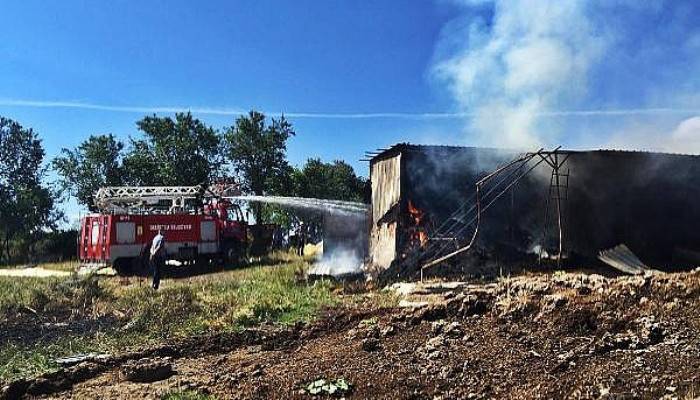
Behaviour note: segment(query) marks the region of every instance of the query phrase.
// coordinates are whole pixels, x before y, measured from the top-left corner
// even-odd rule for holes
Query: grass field
[[[269,264],[178,279],[165,279],[159,291],[152,290],[147,279],[134,277],[126,278],[118,277],[14,278],[0,277],[0,322],[9,328],[0,334],[3,339],[0,345],[0,381],[36,375],[56,368],[55,358],[80,353],[97,352],[114,353],[138,346],[158,343],[170,339],[205,333],[235,330],[264,323],[285,324],[312,320],[320,308],[362,303],[362,295],[341,296],[332,283],[326,281],[306,282],[299,279],[309,264],[304,260],[284,254],[261,263]],[[393,299],[381,299],[389,305]]]

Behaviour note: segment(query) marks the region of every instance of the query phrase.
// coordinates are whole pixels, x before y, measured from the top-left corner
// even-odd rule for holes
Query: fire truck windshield
[[[227,211],[227,220],[234,221],[242,221],[244,220],[242,211],[241,210],[239,206],[234,204],[232,204],[228,206]]]

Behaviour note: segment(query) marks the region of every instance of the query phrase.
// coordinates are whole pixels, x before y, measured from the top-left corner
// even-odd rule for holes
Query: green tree
[[[335,161],[331,163],[325,163],[317,158],[308,160],[302,168],[291,168],[286,174],[287,180],[283,195],[311,198],[352,201],[363,201],[365,188],[368,183],[365,179],[356,175],[352,167],[344,161]],[[264,215],[271,221],[282,226],[290,227],[300,220],[304,221],[307,225],[320,227],[322,223],[320,216],[312,212],[302,212],[279,207],[264,207]]]
[[[295,187],[296,196],[351,201],[362,201],[366,180],[356,175],[352,167],[344,161],[337,160],[331,163],[325,163],[317,159],[308,159],[302,169],[296,171],[294,175]]]
[[[132,141],[130,150],[124,158],[124,167],[128,183],[135,185],[186,185],[207,184],[220,173],[223,165],[220,136],[216,130],[195,118],[189,113],[176,113],[174,120],[169,117],[148,116],[137,122],[138,129],[143,132],[145,138]]]
[[[228,149],[227,154],[237,173],[241,176],[243,189],[247,192],[257,195],[274,194],[282,194],[291,189],[290,175],[292,170],[289,165],[286,158],[286,144],[288,139],[295,134],[293,127],[284,117],[277,119],[272,118],[267,125],[265,115],[259,112],[252,111],[246,116],[242,116],[236,119],[235,124],[227,129],[224,135],[224,139]],[[253,209],[256,221],[261,224],[264,220],[263,207],[258,204],[254,204]]]
[[[0,249],[0,257],[6,261],[10,261],[10,242],[18,240],[22,242],[22,247],[26,248],[43,230],[54,226],[61,215],[55,211],[54,205],[55,193],[43,185],[42,181],[45,175],[45,170],[42,165],[45,154],[41,141],[32,129],[25,129],[18,123],[9,119],[0,117],[0,220],[3,245]]]
[[[55,200],[58,195],[49,188],[40,184],[25,188],[17,191],[17,197],[16,204],[14,208],[14,235],[6,236],[6,252],[9,257],[9,241],[14,238],[19,246],[18,247],[25,259],[33,256],[35,248],[35,243],[48,231],[56,228],[56,224],[61,218],[63,214],[55,209]]]
[[[62,190],[76,197],[80,203],[88,207],[91,211],[95,211],[94,194],[100,187],[122,185],[125,177],[125,172],[121,162],[124,144],[113,136],[113,134],[92,136],[73,150],[63,149],[60,155],[54,159],[52,164],[54,169],[59,175],[59,184]]]
[[[131,144],[129,152],[123,159],[124,177],[125,183],[137,186],[156,186],[161,185],[161,173],[159,172],[161,165],[156,159],[154,155],[153,145],[145,140],[137,140],[131,139]]]

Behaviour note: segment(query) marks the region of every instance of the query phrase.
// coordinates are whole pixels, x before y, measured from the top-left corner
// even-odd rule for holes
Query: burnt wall
[[[700,250],[700,231],[697,226],[700,221],[700,158],[693,156],[635,152],[596,151],[576,153],[569,159],[571,174],[569,202],[569,241],[572,249],[583,254],[596,254],[598,250],[624,242],[647,264],[671,268],[687,266],[692,260],[677,258],[678,250]]]
[[[646,264],[667,269],[689,265],[689,260],[677,257],[688,250],[700,252],[700,231],[696,226],[700,220],[700,158],[691,156],[637,152],[607,151],[572,152],[560,172],[569,175],[567,193],[562,193],[565,251],[578,261],[594,261],[599,251],[625,242]],[[474,183],[501,164],[516,157],[516,152],[492,149],[428,146],[408,146],[402,150],[401,193],[400,207],[402,215],[406,214],[409,200],[426,213],[429,223],[436,228],[460,205],[474,194]],[[532,252],[536,245],[543,245],[551,253],[555,253],[558,243],[554,199],[547,205],[550,185],[551,169],[544,162],[483,213],[477,244],[488,253],[525,255]],[[403,254],[408,243],[408,238],[397,234],[397,255]],[[405,228],[406,220],[399,218],[399,233]],[[548,235],[544,237],[546,219]]]
[[[421,147],[408,150],[404,155],[405,163],[402,182],[402,198],[405,209],[409,200],[418,208],[426,212],[428,228],[431,234],[463,203],[474,204],[475,183],[485,175],[518,156],[515,152],[495,149],[448,147]],[[549,179],[540,179],[533,173],[524,178],[483,213],[477,240],[478,246],[500,255],[511,249],[526,253],[533,245],[537,232],[541,232],[537,224],[544,220],[546,190]],[[481,195],[482,207],[488,200],[493,198],[497,191],[488,194],[488,188]],[[465,229],[463,242],[470,238],[474,229]],[[406,238],[399,236],[399,246],[406,245]]]

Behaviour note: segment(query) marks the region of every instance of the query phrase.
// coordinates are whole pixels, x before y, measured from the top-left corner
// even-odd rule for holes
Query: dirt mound
[[[125,363],[121,368],[121,373],[125,380],[133,382],[142,382],[140,383],[154,382],[166,379],[174,374],[171,358],[163,358],[147,359],[135,360],[131,360]]]
[[[176,374],[154,383],[130,382],[119,378],[119,367],[126,360],[115,362],[82,380],[73,380],[50,398],[96,398],[153,397],[170,390],[183,389],[212,394],[221,399],[314,398],[308,388],[319,382],[344,382],[350,389],[342,395],[352,398],[664,398],[688,398],[698,391],[700,360],[700,271],[680,274],[649,274],[644,276],[612,278],[580,274],[537,275],[505,279],[490,285],[459,285],[441,293],[439,301],[423,307],[361,311],[328,310],[317,324],[280,330],[241,332],[239,336],[179,344],[170,351],[171,365]],[[140,354],[140,358],[165,357],[162,353],[148,355]]]

